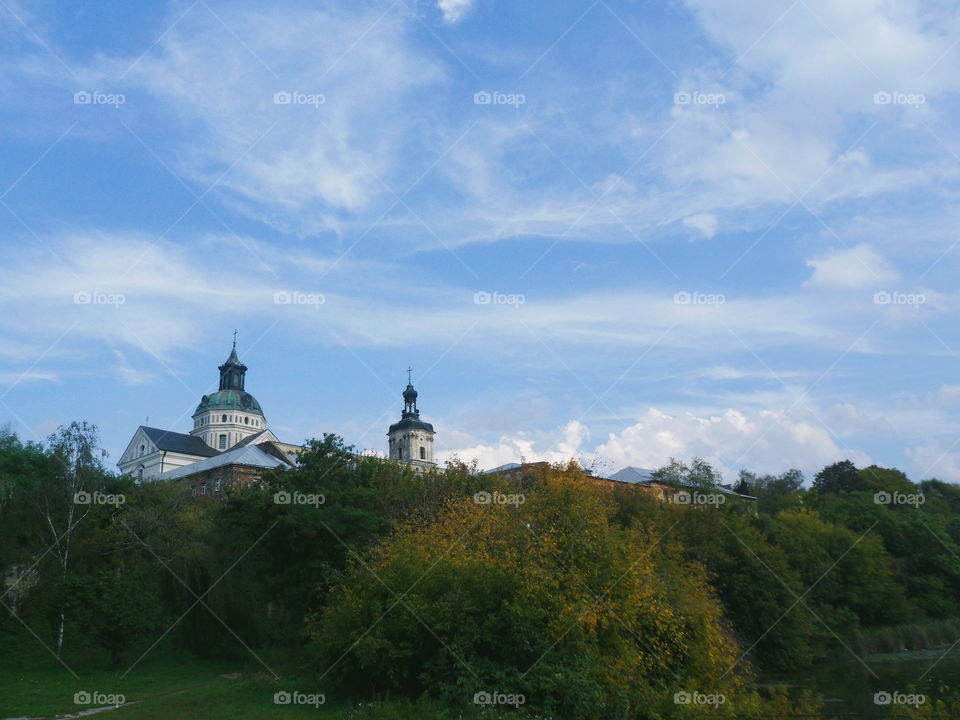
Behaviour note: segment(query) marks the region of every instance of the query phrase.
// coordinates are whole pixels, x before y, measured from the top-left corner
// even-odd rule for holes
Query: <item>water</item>
[[[960,693],[960,648],[949,651],[945,648],[865,656],[858,660],[851,655],[849,660],[826,663],[807,670],[800,676],[766,678],[766,685],[788,685],[792,692],[812,691],[817,699],[824,703],[824,713],[855,718],[886,718],[890,713],[891,706],[876,704],[875,697],[879,693],[887,693],[893,702],[912,700],[906,695],[923,693],[927,698],[927,703],[945,696],[941,688],[948,687],[952,693]]]

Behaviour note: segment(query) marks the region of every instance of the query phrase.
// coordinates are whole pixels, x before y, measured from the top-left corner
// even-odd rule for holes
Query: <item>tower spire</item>
[[[235,351],[238,331],[235,329],[233,332],[233,348]]]
[[[408,385],[412,385],[411,375],[412,371],[412,367],[408,366],[407,370],[408,374]]]

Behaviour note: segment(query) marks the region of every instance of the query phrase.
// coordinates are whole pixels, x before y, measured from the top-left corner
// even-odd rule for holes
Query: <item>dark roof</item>
[[[434,431],[432,424],[422,421],[415,417],[411,416],[409,417],[405,417],[398,422],[393,424],[389,427],[388,434],[398,430],[412,429],[419,430],[424,430],[433,433]]]
[[[259,431],[245,437],[233,445],[230,449],[234,449],[246,446],[250,444],[268,429],[264,428]]]
[[[140,426],[144,433],[160,450],[175,452],[205,457],[211,457],[220,453],[208,445],[200,437],[144,426]]]

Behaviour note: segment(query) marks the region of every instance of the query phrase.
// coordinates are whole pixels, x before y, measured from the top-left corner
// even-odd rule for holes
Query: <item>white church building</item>
[[[189,434],[145,426],[139,427],[117,463],[120,471],[142,480],[194,478],[190,486],[202,494],[212,494],[225,485],[248,480],[264,470],[284,466],[293,466],[302,447],[281,442],[270,429],[259,402],[245,389],[245,376],[248,368],[238,359],[235,342],[227,361],[219,366],[220,380],[217,392],[202,397],[192,417],[193,427]],[[403,393],[404,408],[399,421],[390,426],[388,433],[389,459],[408,464],[419,472],[436,467],[433,450],[434,429],[430,423],[422,421],[416,403],[418,395],[408,376],[408,384]]]

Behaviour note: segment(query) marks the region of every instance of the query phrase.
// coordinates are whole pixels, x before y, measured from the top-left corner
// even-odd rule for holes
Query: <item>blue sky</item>
[[[957,331],[958,226],[960,17],[955,3],[704,0],[665,3],[454,0],[328,3],[178,2],[5,2],[0,9],[0,118],[0,417],[25,438],[41,438],[72,418],[96,422],[114,463],[139,423],[186,431],[199,397],[213,388],[236,327],[249,384],[279,437],[291,442],[333,431],[359,447],[383,451],[387,426],[398,416],[409,363],[443,458],[456,454],[487,467],[509,461],[576,457],[605,471],[700,455],[718,464],[730,480],[741,467],[772,473],[796,466],[809,473],[837,459],[900,466],[913,477],[960,481],[960,338]]]

